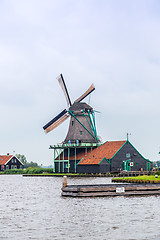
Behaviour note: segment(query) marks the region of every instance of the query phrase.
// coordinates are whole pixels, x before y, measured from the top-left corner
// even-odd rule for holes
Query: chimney
[[[9,153],[6,154],[9,156]]]

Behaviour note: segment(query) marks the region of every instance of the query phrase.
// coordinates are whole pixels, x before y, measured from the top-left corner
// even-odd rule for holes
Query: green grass
[[[53,168],[44,168],[34,167],[30,167],[26,169],[13,169],[5,170],[2,172],[0,172],[0,174],[13,174],[34,175],[41,176],[46,175],[51,176],[49,175],[58,176],[62,176],[66,175],[73,176],[85,176],[89,174],[70,173],[53,173]]]
[[[40,174],[34,173],[29,174],[27,173],[28,174],[25,173],[23,174],[29,175],[44,176],[48,176],[46,175],[51,176],[65,176],[63,175],[70,176],[80,176],[80,174],[76,173],[38,173]]]
[[[2,172],[0,172],[0,174],[13,174],[30,175],[45,176],[49,175],[47,176],[65,176],[63,175],[70,176],[80,176],[78,177],[85,176],[83,177],[88,176],[93,176],[93,177],[97,176],[101,176],[101,174],[93,174],[77,173],[53,173],[53,168],[44,168],[34,167],[30,167],[26,169],[13,169],[5,170]],[[108,173],[104,176],[110,176],[110,174]]]
[[[5,170],[2,172],[0,172],[0,174],[41,174],[46,173],[44,174],[49,174],[53,173],[53,168],[44,168],[34,167],[30,167],[26,169],[11,169]]]
[[[143,176],[131,177],[125,177],[113,178],[112,181],[115,182],[121,182],[136,183],[160,183],[160,176],[159,174],[157,178],[156,179],[155,175],[149,175],[151,176],[144,175]]]

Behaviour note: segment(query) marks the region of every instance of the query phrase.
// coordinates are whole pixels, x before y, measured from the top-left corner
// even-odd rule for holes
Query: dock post
[[[67,176],[63,176],[63,182],[62,186],[65,187],[67,187]]]

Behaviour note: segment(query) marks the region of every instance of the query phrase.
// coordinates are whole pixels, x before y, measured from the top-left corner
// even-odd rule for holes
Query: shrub
[[[53,173],[53,168],[44,168],[34,167],[30,167],[24,170],[26,171],[23,173],[28,174],[36,174],[49,173]]]
[[[22,169],[7,169],[9,170],[4,170],[4,174],[23,174],[24,172],[24,170]]]
[[[160,171],[159,169],[157,172],[156,171],[154,175],[160,175]]]

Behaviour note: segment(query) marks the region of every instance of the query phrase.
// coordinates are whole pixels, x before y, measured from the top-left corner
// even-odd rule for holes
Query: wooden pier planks
[[[62,196],[75,197],[95,197],[114,196],[124,196],[151,195],[159,195],[160,193],[160,184],[107,184],[105,185],[67,185],[66,187],[62,187]],[[120,191],[118,190],[122,190],[122,192]]]

